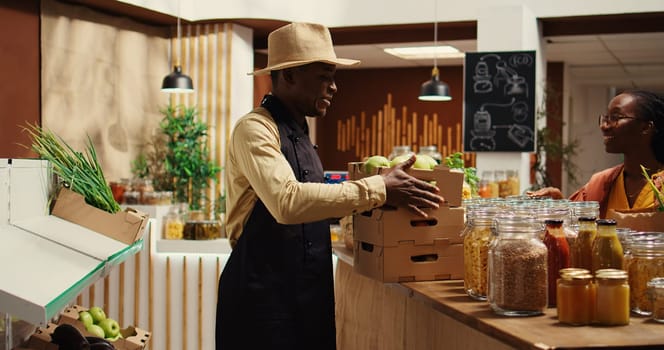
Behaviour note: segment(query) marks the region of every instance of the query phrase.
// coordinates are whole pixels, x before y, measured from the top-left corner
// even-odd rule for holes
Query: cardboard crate
[[[429,215],[428,219],[421,217],[404,208],[392,208],[382,207],[353,216],[353,229],[354,239],[380,246],[391,247],[408,242],[412,242],[416,244],[432,244],[436,240],[447,240],[451,244],[464,243],[461,234],[464,228],[464,208],[458,208],[440,207],[436,209],[427,209],[423,210]]]
[[[445,200],[445,205],[452,207],[460,207],[462,203],[463,182],[464,176],[463,172],[454,171],[444,165],[439,165],[432,170],[410,169],[406,172],[422,181],[435,181],[440,190],[440,194]],[[365,174],[364,169],[363,162],[349,162],[348,169],[349,179],[354,180],[360,179],[368,176],[375,175],[387,170],[389,168],[379,167],[374,174]]]
[[[355,240],[354,252],[354,271],[368,277],[385,283],[419,281],[462,279],[464,271],[463,260],[463,244],[449,244],[447,240],[442,241],[438,240],[431,244],[422,244],[406,243],[393,247],[385,247]]]
[[[62,188],[58,194],[52,212],[53,215],[87,228],[129,245],[141,238],[149,218],[147,214],[129,208],[117,213],[112,214],[103,210],[97,208],[86,203],[83,196],[66,188]]]
[[[24,347],[29,349],[40,350],[58,350],[59,346],[51,342],[51,338],[50,334],[52,334],[57,325],[52,323],[48,323],[46,328],[38,327],[34,333],[29,337]]]
[[[151,338],[151,333],[133,326],[120,329],[123,338],[113,341],[112,343],[117,350],[141,350],[146,348]],[[76,305],[75,305],[64,310],[59,317],[57,324],[70,324],[77,328],[84,336],[95,336],[86,330],[84,324],[80,321],[78,319],[79,312],[88,310],[88,308]]]

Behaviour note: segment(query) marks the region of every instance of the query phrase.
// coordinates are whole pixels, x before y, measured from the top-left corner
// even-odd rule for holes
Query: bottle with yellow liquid
[[[592,271],[592,246],[597,234],[596,217],[578,217],[578,233],[573,245],[571,256],[571,266],[574,267],[583,268]]]
[[[600,269],[623,269],[623,249],[617,235],[616,226],[616,221],[611,219],[601,219],[597,221],[597,235],[592,245],[592,273]]]

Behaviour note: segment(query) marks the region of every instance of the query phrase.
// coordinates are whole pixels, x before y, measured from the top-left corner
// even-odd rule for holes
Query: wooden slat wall
[[[175,105],[198,106],[199,119],[209,125],[209,135],[207,140],[211,158],[220,166],[224,167],[226,147],[232,126],[231,112],[231,65],[233,24],[227,23],[205,24],[183,25],[181,28],[182,38],[178,41],[176,28],[173,28],[173,37],[170,44],[173,49],[172,59],[174,64],[178,61],[178,56],[181,52],[180,62],[184,74],[189,75],[193,80],[195,92],[191,94],[171,94],[170,103]],[[224,191],[222,173],[220,173],[216,182],[211,181],[207,197],[216,199]]]
[[[342,119],[337,120],[337,138],[336,151],[341,152],[353,151],[357,160],[374,155],[382,155],[387,156],[391,153],[394,146],[403,145],[409,145],[416,154],[420,145],[436,145],[443,157],[453,153],[462,151],[462,127],[460,122],[450,125],[442,125],[437,113],[430,115],[426,114],[419,116],[417,112],[411,112],[410,117],[406,106],[402,106],[398,115],[396,109],[392,104],[392,95],[388,93],[382,109],[367,117],[367,111],[360,111],[359,118],[355,115]],[[475,166],[475,153],[464,153],[465,166]]]
[[[122,328],[132,325],[152,332],[152,338],[149,349],[156,350],[176,349],[181,350],[214,350],[214,335],[218,278],[225,263],[225,256],[207,254],[199,256],[192,256],[172,254],[168,255],[155,253],[149,237],[145,237],[145,248],[134,257],[115,267],[105,278],[101,279],[77,296],[74,302],[85,307],[102,306],[110,318],[117,319]]]

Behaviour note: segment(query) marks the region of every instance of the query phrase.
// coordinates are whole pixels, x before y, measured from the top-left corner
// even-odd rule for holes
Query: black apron
[[[216,349],[230,350],[239,349],[336,349],[331,244],[328,220],[296,225],[285,225],[277,223],[259,198],[256,203],[221,275],[219,283],[216,326]],[[278,126],[281,143],[281,150],[300,182],[324,182],[322,164],[308,136],[308,130],[296,125],[279,100],[268,94],[261,103],[271,114]],[[270,169],[264,169],[268,177]]]

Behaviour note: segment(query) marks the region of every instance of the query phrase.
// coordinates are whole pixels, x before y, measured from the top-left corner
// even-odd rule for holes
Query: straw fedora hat
[[[336,65],[349,66],[358,65],[360,61],[351,59],[339,58],[335,54],[331,37],[329,30],[323,25],[308,23],[295,23],[286,25],[275,30],[268,35],[268,62],[265,68],[247,74],[250,75],[265,75],[274,70],[279,70],[304,65],[315,62],[323,62]]]

